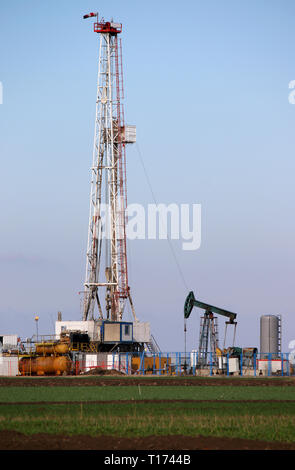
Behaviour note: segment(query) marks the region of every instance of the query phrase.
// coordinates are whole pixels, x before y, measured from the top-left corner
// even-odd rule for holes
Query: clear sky
[[[294,29],[295,4],[293,0],[220,0],[148,1],[11,0],[0,5],[0,80],[3,85],[3,102],[0,106],[1,205],[0,284],[1,334],[17,334],[24,338],[35,333],[34,315],[39,314],[39,333],[52,335],[58,310],[66,320],[81,319],[79,291],[83,290],[86,256],[86,248],[98,54],[98,36],[92,32],[92,20],[82,21],[83,14],[97,11],[105,18],[123,23],[123,48],[126,122],[137,125],[138,143],[155,197],[161,203],[202,203],[202,245],[198,251],[182,251],[180,240],[171,242],[186,283],[181,278],[168,242],[164,240],[135,240],[128,243],[130,285],[138,318],[151,323],[152,331],[163,351],[184,351],[183,304],[189,288],[202,300],[238,313],[237,346],[259,346],[259,319],[262,314],[281,314],[283,322],[283,351],[288,352],[288,343],[295,338],[294,299],[295,260],[294,177],[294,140],[295,106],[289,103],[289,81],[295,80]],[[154,201],[135,145],[128,149],[128,202],[146,205]],[[200,311],[195,308],[188,322],[187,349],[197,347]],[[224,320],[219,318],[220,335],[223,339]]]

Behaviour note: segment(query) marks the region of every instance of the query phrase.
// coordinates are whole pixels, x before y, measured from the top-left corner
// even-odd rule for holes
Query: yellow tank
[[[223,352],[220,348],[216,347],[216,354],[218,357],[222,356]]]
[[[144,368],[147,373],[157,372],[160,368],[162,374],[169,373],[171,373],[171,358],[167,359],[166,357],[162,357],[160,362],[160,358],[158,357],[152,358],[154,357],[145,357],[144,359]],[[141,357],[137,356],[133,357],[132,358],[132,370],[134,371],[138,371],[140,370],[140,366],[143,366],[143,364],[141,364]]]
[[[19,361],[19,372],[23,375],[40,375],[38,376],[47,375],[56,375],[69,374],[71,370],[72,363],[68,356],[60,356],[56,357],[52,356],[40,356],[38,357],[22,357]]]
[[[67,354],[69,350],[69,345],[63,342],[59,343],[37,343],[36,346],[36,353],[42,355],[61,354]]]

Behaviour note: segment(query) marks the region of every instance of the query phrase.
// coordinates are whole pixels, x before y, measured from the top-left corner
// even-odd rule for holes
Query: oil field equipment
[[[129,301],[134,318],[136,319],[128,282],[126,236],[126,217],[127,201],[126,178],[126,144],[136,142],[136,128],[132,125],[132,130],[124,123],[122,60],[122,54],[121,41],[118,37],[122,30],[122,24],[97,19],[99,14],[93,14],[96,18],[93,31],[100,34],[96,109],[93,160],[91,170],[91,186],[88,236],[83,314],[83,320],[94,319],[96,306],[100,317],[112,321],[122,321],[126,301]],[[104,297],[105,307],[101,302],[101,291],[105,292]]]
[[[35,350],[25,354],[20,355],[19,360],[19,371],[21,375],[36,375],[40,376],[47,375],[67,375],[71,373],[72,365],[72,361],[70,355],[69,345],[66,338],[62,341],[42,342],[35,344]]]
[[[237,322],[235,321],[237,314],[221,308],[196,300],[193,292],[191,291],[188,295],[185,301],[184,308],[185,332],[186,334],[186,321],[189,317],[194,306],[206,311],[201,318],[199,341],[198,360],[198,366],[202,367],[206,365],[208,361],[208,353],[209,339],[210,341],[210,350],[213,360],[216,361],[216,355],[219,350],[220,352],[219,345],[217,323],[217,317],[215,317],[213,313],[230,318],[226,323],[226,331],[228,324],[234,325],[234,334],[233,345],[235,340],[235,335]],[[226,332],[225,332],[224,342],[225,344]]]
[[[260,317],[260,348],[261,358],[267,358],[270,353],[278,356],[281,352],[281,325],[282,321],[280,315],[264,315]]]
[[[19,371],[21,375],[36,375],[40,376],[47,375],[66,375],[70,374],[72,366],[72,361],[68,357],[64,356],[23,356],[19,361]]]

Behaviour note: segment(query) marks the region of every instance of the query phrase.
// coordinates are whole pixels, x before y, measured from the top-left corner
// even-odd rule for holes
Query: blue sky
[[[35,332],[34,314],[38,313],[40,334],[53,334],[58,309],[62,311],[64,319],[81,319],[79,293],[84,281],[94,118],[98,51],[98,37],[92,32],[92,20],[82,21],[83,14],[93,11],[122,23],[126,122],[137,125],[138,143],[156,200],[163,203],[202,203],[202,245],[198,251],[184,252],[179,241],[171,242],[187,285],[182,282],[168,241],[136,240],[128,243],[130,284],[138,317],[151,322],[152,330],[163,351],[184,350],[183,305],[189,287],[201,300],[238,312],[237,345],[259,347],[259,319],[262,314],[281,314],[283,321],[283,349],[288,353],[288,342],[295,338],[294,301],[295,254],[294,245],[294,156],[293,145],[295,106],[288,103],[289,82],[295,79],[294,44],[294,1],[233,1],[227,0],[149,2],[123,1],[18,1],[1,3],[0,28],[1,59],[0,80],[3,85],[3,103],[0,107],[1,205],[0,284],[1,332],[30,336]],[[135,145],[128,149],[128,201],[145,205],[154,201]],[[197,346],[200,311],[194,310],[188,323],[187,348]],[[223,338],[224,321],[219,319],[220,334]]]

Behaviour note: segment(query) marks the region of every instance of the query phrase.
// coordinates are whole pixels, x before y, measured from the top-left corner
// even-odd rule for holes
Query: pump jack
[[[211,354],[212,352],[215,360],[216,350],[219,350],[218,343],[218,339],[216,325],[216,317],[214,317],[214,313],[229,318],[226,324],[224,340],[224,345],[225,347],[225,342],[227,327],[230,324],[234,325],[234,336],[233,343],[234,345],[237,321],[235,321],[237,314],[221,308],[196,300],[193,292],[191,291],[186,298],[184,306],[184,317],[186,321],[189,317],[194,306],[195,307],[205,310],[204,316],[202,317],[201,322],[199,346],[198,363],[199,366],[203,366],[207,364],[209,335],[210,337]],[[186,322],[185,324],[185,333],[186,331]]]

